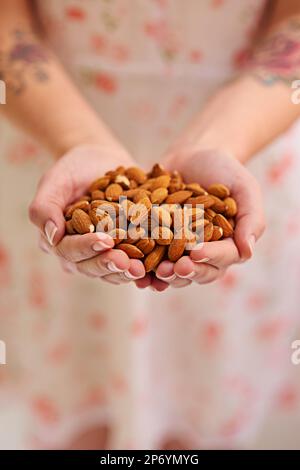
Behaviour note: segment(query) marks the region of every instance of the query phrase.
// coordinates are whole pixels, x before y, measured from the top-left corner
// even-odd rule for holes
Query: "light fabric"
[[[122,287],[109,286],[98,281],[64,274],[55,259],[40,253],[36,245],[36,231],[27,220],[27,210],[39,177],[51,162],[40,148],[1,122],[0,315],[0,338],[8,344],[8,366],[0,366],[1,398],[5,404],[8,396],[23,401],[28,409],[26,445],[46,447],[62,445],[75,434],[95,424],[108,424],[113,431],[110,448],[156,448],[168,436],[182,437],[197,448],[249,446],[267,415],[279,416],[286,411],[300,414],[299,367],[291,365],[291,341],[296,339],[300,313],[300,254],[299,183],[300,171],[299,126],[295,127],[252,161],[249,168],[262,184],[269,228],[257,246],[255,257],[249,263],[231,268],[223,280],[212,285],[173,289],[160,294],[130,286]],[[145,168],[158,161],[164,150],[180,130],[199,109],[208,96],[236,73],[239,61],[249,44],[264,7],[263,0],[105,0],[53,0],[37,2],[37,10],[50,42],[86,97]]]

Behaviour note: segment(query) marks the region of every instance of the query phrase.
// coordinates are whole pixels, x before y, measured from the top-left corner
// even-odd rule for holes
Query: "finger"
[[[39,239],[38,244],[39,247],[44,253],[49,254],[50,254],[51,250],[51,247],[45,238],[43,234],[40,233],[39,235]]]
[[[168,288],[169,286],[169,284],[161,280],[154,276],[153,275],[152,282],[152,283],[150,287],[153,291],[158,292],[162,292]]]
[[[100,232],[81,235],[68,235],[64,237],[60,243],[54,248],[54,252],[59,256],[71,262],[79,262],[96,256],[100,253],[104,252],[110,249],[114,246],[114,242],[112,238],[108,235],[104,233]]]
[[[130,261],[128,257],[124,252],[120,250],[114,249],[115,250],[110,250],[93,258],[79,262],[76,266],[78,271],[84,274],[94,277],[102,277],[109,274],[123,273],[130,268]]]
[[[72,263],[61,258],[60,261],[61,266],[64,271],[69,274],[73,274],[77,272],[77,268],[75,263]]]
[[[122,274],[123,273],[110,273],[112,274],[108,274],[101,277],[101,280],[108,282],[108,283],[116,285],[127,284],[131,282],[130,280],[125,278]]]
[[[139,280],[135,281],[136,286],[140,289],[144,289],[150,286],[152,281],[152,278],[150,273],[146,273],[146,275],[141,279],[137,279]]]
[[[104,276],[103,279],[111,283],[116,284],[122,284],[129,283],[136,280],[143,278],[145,275],[145,269],[143,263],[139,260],[135,259],[131,259],[129,260],[130,264],[129,269],[125,271],[120,273],[110,274]]]
[[[55,246],[62,238],[65,232],[65,222],[63,214],[63,209],[69,203],[72,191],[69,175],[66,175],[65,172],[60,171],[56,168],[53,168],[48,171],[40,181],[36,194],[29,208],[29,215],[30,219],[45,235],[50,245]]]
[[[219,274],[219,269],[215,267],[205,263],[199,264],[194,263],[188,256],[184,256],[176,262],[174,267],[174,271],[178,277],[184,280],[188,280],[196,282],[201,284],[205,284],[213,281],[217,279]]]
[[[192,280],[186,279],[182,279],[177,277],[174,281],[171,282],[170,286],[174,288],[181,288],[186,287],[192,283]]]
[[[145,269],[143,264],[140,260],[136,259],[130,259],[130,264],[129,269],[122,274],[122,275],[125,279],[126,280],[131,281],[135,281],[144,277],[146,273],[145,274]]]
[[[191,250],[190,255],[190,259],[195,263],[206,263],[219,268],[223,268],[239,262],[240,260],[239,252],[232,238],[228,238],[219,241],[204,243],[197,246]]]
[[[255,243],[260,237],[264,231],[265,227],[265,219],[262,200],[261,192],[258,184],[254,178],[251,178],[251,184],[245,185],[241,188],[239,188],[238,197],[239,212],[237,217],[237,221],[234,234],[234,239],[238,248],[241,258],[245,260],[250,258],[253,253]],[[247,189],[251,187],[251,191]]]
[[[171,262],[166,260],[166,261],[161,262],[156,271],[156,278],[161,280],[167,283],[171,283],[172,281],[176,279],[176,275],[174,272],[174,263]]]

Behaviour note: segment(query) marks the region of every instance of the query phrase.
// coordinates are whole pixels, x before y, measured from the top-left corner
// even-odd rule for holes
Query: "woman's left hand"
[[[234,238],[227,238],[220,241],[204,243],[196,247],[190,252],[190,256],[184,256],[175,263],[164,261],[157,267],[156,276],[152,277],[151,286],[156,290],[164,290],[170,285],[174,287],[183,287],[193,282],[200,284],[209,283],[223,276],[227,268],[233,264],[245,261],[252,256],[255,244],[264,231],[265,223],[260,187],[253,175],[240,163],[233,157],[218,150],[179,152],[167,157],[165,165],[170,170],[178,170],[186,182],[197,182],[206,187],[213,183],[223,183],[229,188],[238,205],[238,214],[236,218],[236,224]]]

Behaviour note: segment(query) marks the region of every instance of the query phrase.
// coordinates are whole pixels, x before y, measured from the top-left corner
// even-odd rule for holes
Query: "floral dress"
[[[64,274],[55,259],[39,252],[36,242],[36,229],[28,223],[27,209],[40,176],[52,162],[43,150],[2,121],[0,125],[1,140],[0,207],[0,338],[7,344],[7,366],[0,366],[0,429],[5,427],[4,407],[14,400],[25,405],[24,447],[52,447],[66,445],[75,434],[95,425],[108,425],[111,430],[110,448],[158,448],[167,437],[180,437],[196,448],[252,446],[260,427],[269,416],[280,419],[284,411],[300,414],[300,396],[299,370],[291,362],[291,342],[297,338],[300,298],[300,198],[299,179],[300,175],[299,126],[295,126],[250,163],[249,168],[261,183],[264,193],[268,225],[265,235],[258,243],[255,257],[246,264],[232,267],[222,280],[210,285],[168,290],[160,294],[130,286],[115,287],[93,280]],[[207,97],[237,72],[237,67],[249,44],[265,5],[263,0],[118,0],[41,0],[36,2],[36,11],[44,27],[45,35],[84,95],[125,144],[140,165],[149,168],[192,116],[199,110]]]

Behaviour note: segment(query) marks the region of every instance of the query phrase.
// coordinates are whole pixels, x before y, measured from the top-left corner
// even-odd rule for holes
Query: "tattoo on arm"
[[[26,89],[30,81],[43,82],[47,81],[49,77],[47,69],[47,65],[50,59],[50,54],[46,49],[33,38],[31,34],[17,29],[13,34],[11,45],[7,50],[0,50],[0,79],[4,81],[8,90],[10,90],[13,94],[18,95],[22,94]]]
[[[272,33],[259,44],[250,55],[247,61],[246,68],[266,85],[271,85],[279,81],[283,82],[289,85],[295,80],[300,79],[300,17],[291,19],[283,28]]]

